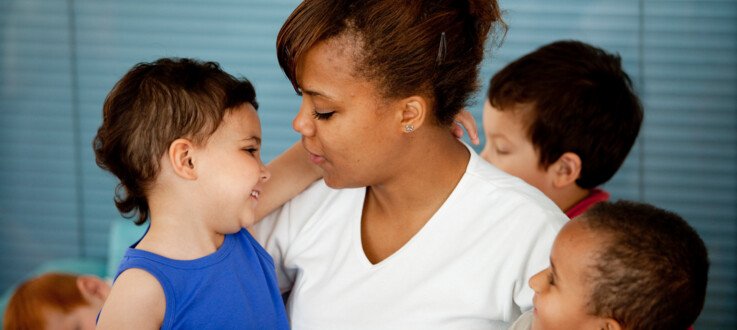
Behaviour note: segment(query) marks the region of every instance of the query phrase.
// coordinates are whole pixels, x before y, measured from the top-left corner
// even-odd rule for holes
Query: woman
[[[447,133],[453,117],[461,110],[477,86],[478,67],[483,57],[485,39],[491,27],[501,24],[497,1],[417,0],[328,1],[306,0],[295,9],[280,31],[277,41],[279,62],[303,101],[292,125],[302,136],[302,143],[310,161],[320,167],[325,177],[266,218],[254,231],[273,257],[283,292],[291,291],[287,308],[294,329],[452,328],[456,329],[503,328],[532,305],[532,292],[526,285],[528,277],[547,267],[547,256],[554,237],[566,219],[556,206],[535,189],[487,164],[469,148]]]

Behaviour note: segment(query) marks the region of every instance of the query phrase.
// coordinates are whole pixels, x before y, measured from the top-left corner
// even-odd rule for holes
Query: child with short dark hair
[[[510,63],[492,78],[484,108],[483,125],[487,140],[481,156],[504,171],[521,178],[544,193],[572,218],[597,202],[608,199],[608,193],[597,187],[608,181],[621,166],[634,143],[639,131],[643,116],[642,107],[632,88],[630,77],[622,70],[620,57],[579,41],[557,41],[542,47]]]
[[[709,264],[706,247],[697,233],[678,215],[647,204],[621,201],[615,203],[603,202],[599,203],[565,225],[556,238],[550,256],[551,266],[532,277],[528,283],[535,292],[534,310],[523,314],[511,329],[604,329],[611,330],[628,329],[686,329],[693,324],[703,308],[706,290]]]
[[[104,102],[102,123],[93,142],[97,164],[120,178],[115,200],[116,205],[123,215],[134,216],[138,225],[150,218],[150,226],[143,238],[128,249],[118,271],[113,287],[100,315],[98,326],[103,329],[188,328],[288,329],[289,325],[276,281],[273,260],[245,228],[256,222],[256,207],[263,185],[271,175],[260,160],[261,134],[254,88],[248,80],[237,79],[221,70],[218,64],[187,59],[165,59],[149,63],[135,65],[114,87]]]

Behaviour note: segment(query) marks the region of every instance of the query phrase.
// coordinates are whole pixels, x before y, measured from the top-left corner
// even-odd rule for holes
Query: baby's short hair
[[[93,146],[98,166],[113,173],[121,180],[116,190],[115,203],[121,214],[130,217],[137,216],[134,222],[139,225],[146,221],[149,211],[146,193],[159,171],[161,158],[173,141],[179,138],[189,138],[195,143],[205,143],[220,125],[226,112],[248,102],[258,109],[253,85],[247,79],[238,79],[223,71],[217,63],[183,58],[163,58],[153,62],[136,64],[111,90],[103,105],[102,123],[93,141]]]
[[[603,247],[598,251],[595,264],[588,275],[592,287],[588,307],[589,314],[616,319],[626,329],[686,329],[693,324],[703,308],[706,290],[709,265],[706,247],[696,231],[678,215],[647,204],[620,201],[615,203],[603,202],[595,205],[574,221],[581,221],[587,229],[602,236]]]
[[[542,47],[520,58],[506,66],[492,78],[487,98],[498,111],[522,111],[528,136],[539,155],[539,166],[546,168],[558,160],[564,152],[573,152],[582,159],[582,171],[575,184],[587,190],[607,182],[616,172],[624,161],[638,135],[643,116],[641,103],[634,92],[629,76],[622,70],[620,57],[579,41],[557,41]]]

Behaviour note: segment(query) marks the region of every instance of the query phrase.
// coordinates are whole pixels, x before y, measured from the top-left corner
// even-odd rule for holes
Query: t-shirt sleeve
[[[297,196],[267,216],[260,222],[252,228],[253,235],[257,240],[273,258],[278,282],[282,293],[291,290],[297,274],[298,269],[291,262],[290,256],[296,254],[299,248],[295,241],[299,239],[300,234],[310,221],[314,219],[321,203],[332,190],[325,185],[323,180],[319,180]]]
[[[520,262],[519,266],[521,276],[515,281],[514,296],[514,301],[522,314],[533,307],[532,300],[535,292],[528,286],[529,279],[536,274],[549,266],[549,258],[551,249],[556,236],[560,229],[568,219],[562,212],[555,212],[544,210],[540,210],[527,218],[528,225],[524,227],[525,234],[521,235],[520,244],[517,251],[523,254],[519,258]]]
[[[257,240],[272,257],[274,262],[277,279],[280,290],[283,293],[290,290],[294,281],[295,271],[287,268],[284,261],[292,238],[290,234],[291,212],[291,201],[284,205],[265,217],[263,220],[253,227],[253,235]]]

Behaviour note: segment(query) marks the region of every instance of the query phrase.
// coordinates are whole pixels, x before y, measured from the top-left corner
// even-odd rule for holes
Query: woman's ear
[[[194,144],[189,140],[184,138],[180,138],[171,143],[168,150],[168,159],[175,173],[179,176],[186,179],[191,180],[197,179]]]
[[[79,290],[83,297],[90,303],[95,302],[104,302],[109,294],[110,290],[110,285],[103,280],[95,276],[89,275],[79,275],[76,282]]]
[[[406,98],[401,101],[403,106],[401,113],[400,127],[398,128],[404,133],[410,133],[420,128],[425,123],[425,118],[430,110],[426,101],[423,97],[417,96],[413,96]]]
[[[575,184],[575,182],[580,176],[582,168],[582,163],[580,157],[576,154],[572,152],[566,152],[558,158],[559,159],[548,168],[548,172],[552,177],[552,183],[555,188],[563,188],[572,184]]]

